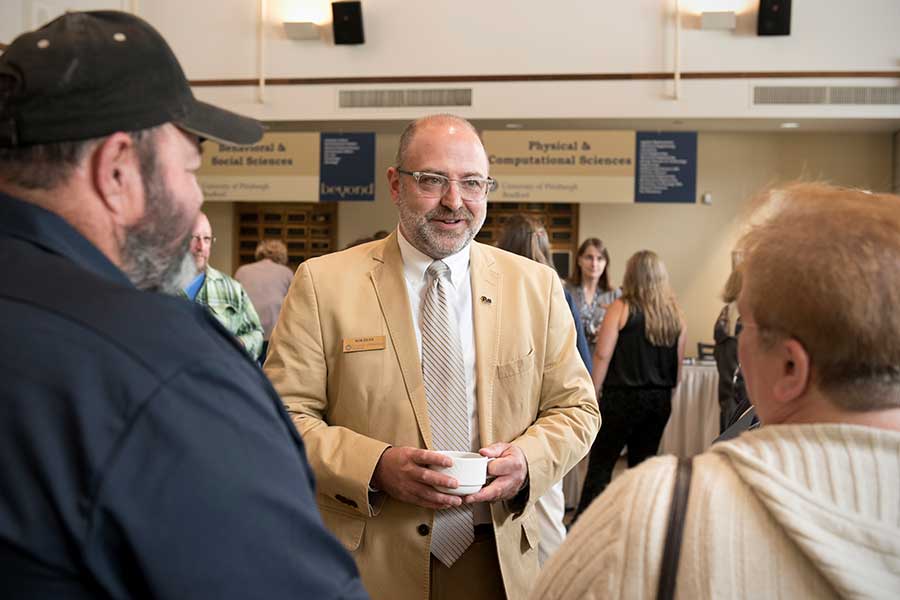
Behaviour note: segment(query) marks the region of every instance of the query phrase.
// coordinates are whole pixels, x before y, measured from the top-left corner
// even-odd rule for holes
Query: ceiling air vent
[[[900,87],[845,87],[823,86],[753,86],[753,105],[900,105]]]
[[[876,105],[895,105],[900,104],[900,87],[830,87],[830,104]]]
[[[461,106],[472,106],[472,88],[463,88],[461,89],[398,89],[376,90],[339,90],[339,108],[420,107]]]
[[[771,86],[756,86],[754,89],[754,105],[782,104],[827,104],[828,91],[827,87],[772,86]]]

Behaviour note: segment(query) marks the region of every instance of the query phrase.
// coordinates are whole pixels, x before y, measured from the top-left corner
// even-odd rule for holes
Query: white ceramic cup
[[[486,457],[474,452],[442,451],[436,451],[454,460],[451,467],[443,467],[436,465],[428,465],[431,469],[455,478],[459,484],[457,488],[448,488],[440,486],[433,486],[439,491],[450,495],[464,496],[476,493],[484,486],[487,478],[487,464],[495,459]]]

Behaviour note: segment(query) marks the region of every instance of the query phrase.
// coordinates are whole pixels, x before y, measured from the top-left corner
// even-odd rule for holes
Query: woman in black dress
[[[671,395],[680,378],[686,330],[682,313],[671,288],[665,266],[653,251],[643,250],[632,256],[627,263],[622,297],[610,306],[601,325],[593,357],[592,378],[597,391],[602,419],[601,429],[591,449],[587,475],[576,515],[581,513],[608,484],[621,451],[627,445],[628,466],[633,467],[647,458],[655,455],[671,410]]]

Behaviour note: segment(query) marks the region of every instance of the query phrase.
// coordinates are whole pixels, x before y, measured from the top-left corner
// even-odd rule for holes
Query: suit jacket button
[[[420,524],[417,528],[417,532],[422,536],[426,536],[428,535],[430,531],[430,527],[428,525],[424,524]]]

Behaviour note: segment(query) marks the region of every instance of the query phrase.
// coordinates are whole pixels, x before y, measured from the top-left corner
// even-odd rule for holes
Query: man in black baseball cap
[[[217,321],[198,305],[155,291],[177,291],[194,268],[187,244],[203,198],[194,174],[199,166],[201,137],[237,144],[254,143],[263,133],[257,122],[196,100],[170,47],[154,29],[137,17],[119,12],[67,13],[39,30],[19,36],[0,57],[0,406],[0,589],[4,598],[287,598],[365,598],[353,560],[323,525],[314,500],[312,476],[301,441],[268,380]]]
[[[7,49],[0,60],[0,75],[12,78],[13,89],[4,102],[4,113],[0,125],[0,146],[11,147],[95,138],[119,131],[138,131],[169,122],[198,136],[236,144],[248,144],[259,141],[263,129],[256,121],[196,100],[176,58],[165,41],[152,26],[131,14],[111,11],[66,14],[35,31],[23,34]]]

